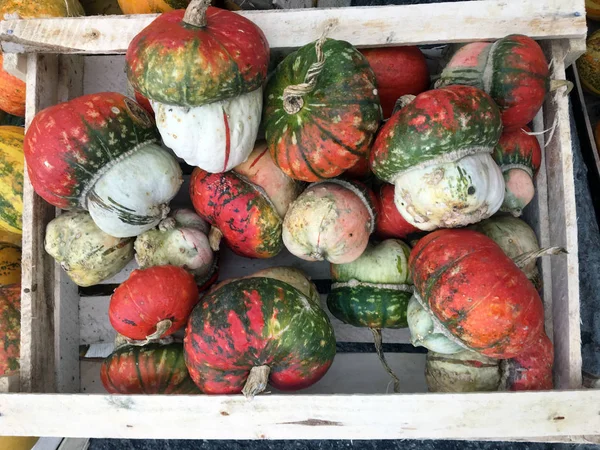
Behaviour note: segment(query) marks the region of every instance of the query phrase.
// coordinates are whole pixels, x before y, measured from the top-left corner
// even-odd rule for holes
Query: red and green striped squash
[[[184,327],[192,310],[199,300],[199,291],[193,276],[181,267],[170,265],[154,266],[145,269],[134,270],[126,281],[121,284],[114,292],[110,300],[108,315],[111,324],[118,333],[131,340],[154,340],[169,336]]]
[[[313,384],[323,377],[331,365],[336,351],[336,345],[333,329],[327,316],[321,308],[318,293],[315,286],[298,270],[289,268],[271,268],[245,278],[228,280],[214,287],[195,308],[188,323],[184,340],[186,362],[191,376],[203,393],[210,394],[235,394],[243,391],[247,396],[253,396],[266,388],[267,381],[276,389],[289,391],[303,389]]]
[[[542,153],[537,137],[527,134],[532,131],[526,126],[517,129],[504,131],[492,155],[502,171],[505,182],[505,195],[500,211],[509,212],[517,217],[521,215],[524,207],[530,203],[535,194],[534,179],[541,165]]]
[[[211,236],[211,244],[214,250],[218,250],[218,242],[221,236],[232,250],[239,255],[252,258],[268,258],[277,255],[283,247],[282,236],[282,226],[283,220],[290,205],[300,193],[300,185],[281,171],[273,162],[263,142],[258,144],[246,162],[236,167],[233,171],[217,174],[211,174],[199,168],[194,169],[190,186],[190,195],[196,212],[212,225]]]
[[[0,127],[0,230],[21,235],[22,231],[23,191],[24,161],[23,151],[24,131],[23,127],[5,125]]]
[[[501,172],[490,156],[501,135],[502,124],[499,110],[490,96],[478,88],[454,85],[421,93],[392,116],[381,129],[371,151],[370,161],[372,170],[377,177],[395,185],[394,201],[401,215],[412,225],[421,230],[430,231],[436,228],[453,228],[475,223],[494,214],[501,206],[504,195],[504,183]]]
[[[490,357],[504,359],[516,357],[533,345],[543,329],[543,304],[535,288],[525,275],[494,241],[483,234],[470,230],[438,230],[423,237],[412,250],[409,262],[415,288],[415,297],[445,335],[462,348],[473,350]]]
[[[205,12],[204,23],[190,23],[192,16],[182,9],[163,13],[139,33],[131,42],[126,55],[127,76],[134,89],[150,99],[164,104],[195,107],[252,92],[261,87],[266,77],[270,55],[268,43],[262,32],[253,22],[238,14],[210,6]],[[195,0],[189,3],[188,11],[206,6],[208,2]]]
[[[125,345],[118,348],[102,362],[100,374],[102,384],[109,393],[131,395],[143,394],[148,395],[183,395],[200,394],[199,390],[189,375],[185,362],[182,343],[173,343],[165,345],[158,343],[152,343],[144,346],[135,346]]]
[[[367,157],[373,139],[382,119],[382,113],[374,75],[365,57],[348,42],[327,38],[322,47],[325,57],[324,65],[316,80],[315,90],[303,96],[301,109],[294,113],[287,113],[283,101],[284,90],[289,86],[304,83],[307,72],[313,63],[317,62],[315,43],[311,43],[290,54],[280,63],[269,81],[265,91],[265,103],[263,111],[263,121],[267,143],[272,156],[278,166],[290,177],[309,182],[336,177],[356,164],[361,157]]]
[[[24,151],[29,175],[35,191],[49,203],[63,209],[85,209],[89,211],[94,221],[103,232],[115,237],[130,237],[152,228],[165,218],[169,210],[168,203],[177,193],[183,181],[179,164],[171,154],[158,145],[160,137],[152,119],[145,110],[132,100],[118,93],[104,92],[83,96],[45,109],[36,115],[25,136]]]
[[[453,56],[436,83],[436,87],[459,84],[475,86],[490,94],[502,112],[502,122],[506,129],[518,128],[527,125],[538,112],[550,87],[550,82],[548,64],[541,48],[535,41],[527,36],[514,34],[491,43],[479,42],[468,44],[460,48]]]
[[[14,375],[18,371],[20,366],[19,362],[21,333],[20,323],[21,315],[21,286],[19,282],[18,284],[0,286],[0,341],[3,345],[0,345],[0,376],[7,376]]]

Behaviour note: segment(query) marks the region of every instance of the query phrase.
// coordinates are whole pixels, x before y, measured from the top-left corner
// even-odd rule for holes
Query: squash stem
[[[269,377],[270,371],[270,367],[266,365],[263,366],[253,367],[250,371],[249,375],[242,391],[246,398],[252,399],[256,395],[262,392],[266,389]]]
[[[157,324],[155,333],[151,335],[146,337],[146,341],[148,341],[148,342],[153,340],[160,339],[163,335],[165,333],[170,329],[173,323],[171,320],[167,319],[161,321]]]
[[[192,0],[188,6],[185,13],[183,20],[186,23],[193,26],[201,28],[206,27],[207,23],[206,12],[211,3],[211,0]]]
[[[220,229],[219,229],[215,227],[211,227],[208,238],[209,238],[209,244],[212,250],[216,252],[217,251],[218,251],[220,246],[220,242],[223,236],[223,234]]]
[[[382,345],[382,336],[381,329],[370,328],[374,338],[374,342],[376,351],[381,363],[386,371],[390,376],[394,382],[394,393],[400,393],[400,381],[387,362],[384,355]]]
[[[568,254],[565,248],[558,247],[547,247],[549,248],[544,248],[534,251],[525,253],[513,258],[513,262],[521,269],[525,267],[530,263],[540,257],[550,255]]]

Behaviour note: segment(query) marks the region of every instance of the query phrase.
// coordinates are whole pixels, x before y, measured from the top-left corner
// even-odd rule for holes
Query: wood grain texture
[[[598,435],[600,428],[598,409],[600,402],[600,391],[585,390],[581,391],[509,393],[372,395],[260,395],[249,401],[242,396],[171,396],[45,395],[0,394],[1,434],[79,437],[213,439],[318,439],[424,439],[428,438],[461,439],[495,438],[499,440],[542,437],[548,441]]]
[[[263,30],[272,48],[299,47],[315,40],[328,28],[328,37],[347,41],[358,47],[444,43],[496,39],[514,33],[525,34],[536,39],[563,38],[585,38],[586,30],[584,0],[569,1],[553,0],[519,2],[499,0],[392,6],[286,10],[244,11],[239,13],[255,23]],[[156,17],[155,15],[107,16],[54,19],[9,20],[0,23],[0,35],[3,53],[39,52],[60,53],[113,54],[124,53],[132,39]]]
[[[22,293],[21,306],[21,351],[20,388],[22,392],[55,392],[54,315],[54,298],[53,294],[55,281],[54,262],[44,249],[44,240],[46,224],[55,216],[55,209],[35,193],[25,169],[23,197]],[[30,54],[28,58],[27,76],[26,125],[28,127],[36,113],[42,109],[57,102],[58,60],[57,55],[44,55]]]
[[[551,259],[553,324],[555,355],[555,388],[560,389],[576,389],[582,386],[580,328],[578,243],[573,160],[569,114],[569,100],[563,88],[549,95],[544,106],[544,120],[546,129],[556,125],[553,135],[547,137],[548,141],[545,149],[548,191],[548,202],[551,207],[550,243],[567,249],[568,255]],[[565,79],[564,48],[560,41],[545,42],[544,47],[548,60],[554,60],[552,75],[552,79]]]

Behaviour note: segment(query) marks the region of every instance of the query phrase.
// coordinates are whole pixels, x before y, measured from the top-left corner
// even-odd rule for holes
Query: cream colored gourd
[[[193,108],[163,104],[155,101],[150,101],[155,112],[157,127],[166,146],[172,149],[177,156],[185,160],[187,164],[199,167],[210,173],[225,172],[244,162],[252,151],[258,132],[262,109],[262,87],[252,92],[228,99]]]
[[[82,211],[70,211],[60,215],[49,223],[46,229],[45,244],[45,249],[61,266],[66,272],[74,283],[83,287],[97,284],[115,275],[120,271],[132,260],[134,255],[132,238],[116,238],[105,233],[95,224],[89,213]]]
[[[184,209],[175,211],[158,225],[158,229],[150,230],[138,236],[135,242],[136,260],[142,269],[153,266],[168,265],[181,266],[194,275],[198,284],[203,284],[214,270],[215,257],[211,248],[208,237],[209,228],[208,224],[192,211]]]

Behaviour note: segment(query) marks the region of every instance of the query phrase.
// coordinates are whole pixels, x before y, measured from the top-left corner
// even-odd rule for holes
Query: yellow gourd
[[[22,127],[10,126],[0,126],[0,230],[18,234],[22,234],[22,209],[24,159],[23,148],[24,130]]]
[[[8,243],[0,242],[0,286],[19,283],[21,282],[21,251],[20,247]]]
[[[38,437],[0,437],[0,450],[28,450],[32,449],[39,439]]]
[[[18,14],[19,17],[25,19],[36,18],[59,17],[68,17],[81,16],[85,15],[83,8],[78,0],[0,0],[0,19],[4,18],[5,14]]]
[[[143,14],[167,12],[176,9],[185,9],[190,2],[190,0],[118,0],[119,5],[124,14]]]

